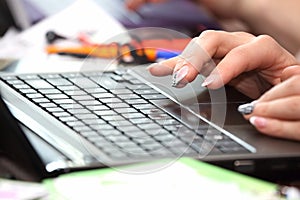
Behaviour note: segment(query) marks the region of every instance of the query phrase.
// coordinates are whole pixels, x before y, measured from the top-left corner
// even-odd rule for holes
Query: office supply
[[[46,44],[45,35],[50,29],[62,35],[68,37],[76,36],[83,32],[94,33],[92,40],[94,42],[102,43],[114,36],[125,32],[126,30],[120,23],[106,12],[93,1],[89,0],[77,0],[59,12],[52,15],[13,37],[5,39],[5,41],[0,40],[0,57],[4,58],[21,59],[19,65],[12,71],[16,71],[20,73],[25,72],[33,72],[65,70],[66,71],[80,69],[83,60],[59,57],[49,57],[44,50]],[[58,67],[62,62],[65,67]],[[76,20],[76,26],[73,24]],[[105,27],[105,31],[101,30]]]
[[[293,172],[293,177],[297,176],[297,163],[299,159],[300,146],[297,142],[282,140],[265,136],[257,132],[237,111],[237,107],[244,99],[233,94],[225,95],[225,88],[215,91],[209,91],[205,88],[199,87],[204,79],[200,76],[184,88],[180,89],[171,87],[172,77],[152,77],[144,66],[131,69],[120,69],[104,72],[99,71],[64,73],[16,74],[1,74],[1,93],[14,116],[18,119],[25,134],[20,129],[9,134],[5,132],[1,133],[1,148],[19,167],[24,169],[25,177],[19,174],[20,178],[32,178],[39,179],[78,169],[109,166],[116,167],[120,165],[163,158],[177,159],[183,156],[192,157],[234,170],[256,176],[276,179],[276,174],[282,175]],[[1,121],[1,130],[10,130],[17,125],[5,115],[9,115],[2,103]],[[35,145],[27,141],[32,137],[39,137],[42,144]],[[45,158],[45,154],[41,148],[45,146],[52,151],[51,158]],[[20,147],[12,150],[11,146]]]
[[[169,165],[169,161],[163,160],[152,162],[148,162],[135,165],[124,166],[118,170],[112,169],[104,169],[73,173],[60,176],[57,178],[44,180],[43,184],[48,188],[50,193],[49,197],[55,199],[65,198],[74,200],[79,199],[97,199],[100,197],[104,199],[155,199],[204,199],[217,200],[221,199],[242,200],[266,200],[270,199],[274,200],[285,199],[280,197],[277,193],[277,187],[275,184],[259,180],[201,162],[187,158],[182,158]]]
[[[147,62],[154,62],[160,59],[168,59],[179,55],[181,53],[178,51],[159,49],[150,48],[136,47],[132,46],[127,48],[127,44],[121,45],[123,44],[112,43],[112,44],[92,46],[88,45],[71,47],[61,47],[53,45],[47,47],[45,51],[49,54],[57,54],[62,55],[77,56],[85,58],[89,57],[93,57],[105,59],[123,59],[123,63],[131,63],[133,62],[139,64],[146,64],[144,63],[139,63],[139,58],[145,57]],[[122,58],[129,56],[133,58],[129,62]]]

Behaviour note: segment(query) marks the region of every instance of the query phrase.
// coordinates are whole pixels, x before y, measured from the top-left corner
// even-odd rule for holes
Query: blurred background
[[[90,0],[95,2],[127,28],[150,27],[161,27],[168,28],[180,31],[192,36],[196,35],[204,29],[210,28],[211,29],[218,29],[219,27],[215,20],[211,17],[203,10],[188,0],[173,0],[160,4],[148,4],[142,7],[136,12],[129,11],[125,8],[124,3],[125,0]],[[59,12],[76,1],[77,0],[0,0],[0,36],[4,35],[8,28],[13,26],[19,30],[23,30],[28,28],[32,25],[47,17]]]

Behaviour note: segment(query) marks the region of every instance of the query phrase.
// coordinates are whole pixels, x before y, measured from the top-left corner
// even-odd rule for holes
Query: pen
[[[47,54],[52,54],[69,55],[79,57],[87,57],[89,56],[94,57],[111,59],[112,58],[116,58],[120,56],[132,55],[132,53],[130,49],[125,46],[121,47],[116,44],[112,44],[108,45],[103,45],[95,47],[96,46],[90,46],[68,47],[61,47],[53,45],[49,45],[46,49]],[[147,48],[143,49],[139,49],[135,50],[137,55],[140,56],[144,55],[146,56],[148,61],[154,62],[158,59],[168,59],[178,55],[181,53],[178,51],[166,50],[162,49]]]

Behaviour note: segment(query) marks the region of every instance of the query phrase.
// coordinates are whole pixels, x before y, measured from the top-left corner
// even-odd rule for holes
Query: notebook
[[[26,74],[1,74],[0,78],[1,90],[1,160],[6,161],[1,163],[3,169],[21,179],[32,180],[39,180],[60,174],[83,169],[122,166],[122,165],[165,158],[175,160],[181,157],[190,157],[240,172],[256,176],[274,178],[278,175],[294,172],[294,177],[298,174],[300,146],[298,142],[284,140],[265,136],[257,132],[237,111],[237,106],[250,100],[228,86],[217,90],[208,90],[200,86],[203,81],[203,77],[199,75],[194,81],[183,88],[172,88],[172,76],[158,77],[152,76],[144,65],[130,68],[118,68],[112,71],[87,71],[52,73]]]

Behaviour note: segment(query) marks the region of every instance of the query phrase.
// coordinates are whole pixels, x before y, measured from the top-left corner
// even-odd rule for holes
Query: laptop
[[[208,90],[200,86],[204,78],[199,75],[194,81],[183,88],[172,88],[172,76],[158,77],[152,76],[147,70],[145,65],[129,68],[124,67],[109,71],[93,71],[27,74],[14,74],[4,73],[0,75],[1,95],[0,105],[1,109],[0,117],[1,131],[0,137],[1,171],[21,179],[38,181],[48,177],[53,177],[63,173],[85,169],[120,166],[152,160],[168,158],[173,161],[181,157],[191,157],[229,169],[261,178],[274,180],[284,174],[296,176],[299,174],[300,159],[300,146],[298,142],[274,138],[260,134],[236,111],[239,104],[250,102],[248,98],[227,86],[218,90]]]

